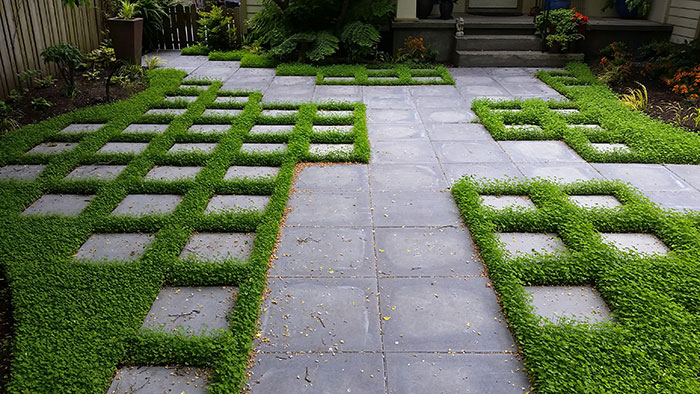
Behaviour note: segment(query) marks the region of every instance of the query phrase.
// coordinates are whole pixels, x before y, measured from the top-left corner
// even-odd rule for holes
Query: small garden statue
[[[464,35],[464,18],[462,17],[460,17],[456,19],[456,36],[459,37],[463,37]]]

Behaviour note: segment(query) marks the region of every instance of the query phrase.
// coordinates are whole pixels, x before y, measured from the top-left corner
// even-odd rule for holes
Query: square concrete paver
[[[323,279],[269,278],[268,283],[269,294],[263,302],[263,310],[260,323],[263,340],[255,346],[262,351],[307,351],[377,351],[381,350],[379,331],[379,315],[377,299],[376,279],[339,279]]]
[[[521,394],[532,393],[530,383],[522,362],[517,356],[510,354],[434,354],[388,353],[386,357],[388,389],[389,394],[418,393],[469,394]]]
[[[497,233],[497,239],[505,245],[505,251],[512,256],[518,256],[538,254],[546,254],[564,252],[568,249],[556,233],[513,233]]]
[[[421,124],[388,124],[379,123],[367,125],[368,132],[370,140],[373,146],[378,146],[378,142],[382,141],[386,147],[392,146],[387,142],[396,141],[395,144],[403,140],[411,140],[414,142],[419,142],[428,138],[428,137],[425,127]]]
[[[286,276],[345,277],[352,276],[375,277],[374,258],[374,246],[371,229],[367,228],[300,228],[290,227],[283,230],[277,253],[278,259],[274,261],[269,276]]]
[[[596,169],[587,163],[518,163],[517,167],[527,178],[538,178],[547,179],[551,181],[563,183],[569,183],[579,181],[586,181],[598,179],[604,179]]]
[[[209,384],[208,371],[200,368],[188,367],[141,366],[143,367],[123,367],[118,370],[106,394],[165,393],[179,394],[183,392],[189,394],[204,394],[208,393],[207,387]]]
[[[328,110],[320,109],[316,111],[316,116],[322,118],[331,118],[346,117],[350,117],[354,115],[354,111],[352,110]]]
[[[618,152],[621,153],[628,153],[632,152],[628,145],[620,143],[592,143],[591,146],[599,152],[604,153]]]
[[[79,144],[76,142],[45,142],[37,145],[28,151],[27,150],[27,154],[54,154],[63,153],[74,149]]]
[[[507,208],[524,209],[530,210],[531,209],[536,209],[536,206],[528,196],[516,195],[482,195],[482,205],[498,210],[502,210]]]
[[[411,124],[420,123],[420,119],[416,110],[412,109],[394,109],[374,108],[370,107],[367,111],[367,119],[368,123],[407,123]]]
[[[21,165],[7,165],[0,168],[0,180],[33,180],[37,178],[45,168],[45,165]]]
[[[279,143],[243,143],[240,149],[240,153],[253,154],[258,154],[275,153],[286,152],[287,148],[287,144]]]
[[[224,214],[234,212],[264,211],[269,203],[270,199],[270,196],[253,195],[214,195],[211,199],[206,207],[205,214]]]
[[[462,141],[436,141],[434,144],[437,155],[442,163],[490,162],[511,162],[509,157],[497,143],[489,141],[470,142]]]
[[[292,210],[287,214],[286,226],[365,226],[371,222],[369,196],[368,192],[299,192],[291,194],[287,206]]]
[[[172,103],[177,102],[181,102],[190,103],[195,101],[200,97],[198,96],[166,96],[162,101]]]
[[[130,194],[125,197],[113,211],[111,215],[126,216],[132,216],[139,217],[147,215],[166,215],[172,213],[176,208],[178,204],[182,201],[183,197],[179,195],[161,194]]]
[[[476,116],[469,110],[460,108],[432,108],[418,107],[418,111],[424,123],[467,123],[472,121]]]
[[[344,191],[359,192],[368,188],[368,169],[366,165],[358,165],[336,164],[334,165],[313,165],[305,167],[297,174],[293,187],[297,190],[320,191]]]
[[[144,151],[147,147],[149,143],[125,142],[108,142],[101,148],[96,152],[101,154],[114,153],[138,154]]]
[[[169,181],[182,180],[194,180],[201,170],[201,167],[189,166],[155,166],[147,173],[144,179],[147,180]]]
[[[354,131],[354,125],[313,125],[312,128],[312,133],[326,133],[330,132],[333,133],[348,134]]]
[[[293,110],[271,109],[263,109],[261,112],[261,116],[268,117],[278,117],[297,116],[299,112],[298,110]]]
[[[231,129],[231,124],[193,124],[188,130],[188,132],[198,134],[221,134],[225,133]]]
[[[337,154],[344,155],[351,154],[354,150],[354,144],[309,144],[309,154],[313,156],[324,156],[332,154]]]
[[[249,100],[249,96],[218,96],[214,101],[214,103],[220,104],[241,103],[247,103]]]
[[[437,191],[445,189],[448,186],[438,164],[370,164],[370,183],[373,191]]]
[[[298,354],[276,354],[262,354],[256,357],[248,387],[253,394],[285,393],[345,393],[384,394],[384,370],[381,354],[375,353],[356,354],[352,353]]]
[[[151,109],[145,112],[145,115],[162,115],[179,116],[184,114],[187,110],[186,108],[157,108],[155,109]]]
[[[688,210],[695,211],[700,211],[700,192],[693,190],[685,190],[676,192],[670,191],[664,191],[646,192],[645,195],[653,202],[659,205],[664,209],[668,209],[682,211]]]
[[[206,109],[201,116],[206,117],[235,117],[241,115],[243,112],[243,110],[237,109]]]
[[[379,287],[385,350],[390,351],[418,351],[443,352],[480,351],[496,352],[516,350],[513,340],[493,289],[487,286],[488,278],[476,277],[474,278],[388,278],[379,280]]]
[[[428,124],[426,127],[430,138],[435,141],[456,141],[460,140],[465,141],[491,141],[493,140],[489,132],[482,124],[468,123],[464,124]]]
[[[235,306],[235,298],[238,292],[237,288],[233,286],[210,286],[208,287],[168,287],[161,289],[152,306],[145,318],[142,327],[157,330],[162,330],[168,332],[184,332],[199,335],[206,333],[211,333],[216,330],[228,328],[227,315]]]
[[[453,198],[449,191],[442,192],[426,191],[424,192],[407,192],[397,193],[381,192],[373,193],[373,216],[377,227],[416,226],[461,226],[463,222]]]
[[[371,154],[373,163],[436,163],[436,156],[432,146],[428,140],[420,140],[416,141],[386,141],[374,142],[372,145]]]
[[[170,124],[131,124],[123,130],[123,133],[128,134],[162,134],[166,131]]]
[[[616,208],[622,206],[619,200],[614,196],[612,195],[570,195],[569,199],[576,205],[583,208],[590,208],[588,209],[597,208],[609,209]]]
[[[557,323],[560,319],[565,318],[584,323],[597,323],[610,320],[610,312],[605,302],[598,292],[592,286],[526,286],[525,291],[533,297],[531,304],[534,309],[534,313],[541,318],[543,322]]]
[[[208,154],[213,152],[217,145],[216,143],[175,143],[167,152],[171,154],[186,153],[191,153]]]
[[[637,253],[644,256],[663,255],[668,254],[670,250],[664,243],[664,242],[654,235],[647,233],[602,233],[603,242],[624,251]]]
[[[252,135],[285,135],[290,134],[293,130],[295,126],[293,125],[255,125],[251,128],[250,133]]]
[[[445,172],[449,184],[452,185],[461,178],[467,175],[473,176],[479,179],[493,179],[516,178],[522,178],[523,176],[519,169],[512,162],[505,162],[501,163],[450,163],[441,165]]]
[[[267,179],[272,180],[276,178],[280,171],[280,167],[260,166],[230,166],[223,178],[225,180],[237,180],[241,179],[258,180],[262,180]]]
[[[700,190],[700,165],[688,165],[672,164],[668,164],[664,166],[689,184],[696,188],[696,189]]]
[[[380,274],[392,276],[477,276],[483,274],[484,268],[468,230],[457,228],[425,228],[376,228],[375,233],[375,239],[377,251],[377,268]]]
[[[60,131],[59,130],[59,134],[68,134],[87,133],[94,132],[106,125],[103,123],[75,123],[69,125]]]
[[[584,162],[584,160],[572,149],[565,143],[560,141],[500,141],[500,145],[516,163],[522,162],[529,163],[570,162]]]
[[[505,127],[506,130],[514,132],[519,132],[532,131],[541,132],[543,131],[542,127],[538,125],[528,124],[506,124]]]
[[[115,179],[126,167],[125,165],[81,165],[76,168],[66,176],[66,179],[71,180],[78,180],[89,179],[106,180],[106,181]]]
[[[180,259],[194,259],[199,260],[222,261],[232,259],[246,260],[250,257],[254,245],[255,233],[193,233],[180,255]]]
[[[94,199],[94,195],[52,194],[44,194],[31,205],[23,211],[23,215],[53,215],[76,216],[81,213],[88,204]]]
[[[154,239],[154,235],[134,233],[99,233],[97,234],[92,234],[82,246],[78,250],[74,257],[79,260],[99,261],[110,260],[132,261],[139,258]]]
[[[665,167],[661,165],[651,164],[627,164],[605,163],[597,163],[592,165],[607,179],[616,179],[630,183],[643,191],[679,191],[691,188],[685,181]]]

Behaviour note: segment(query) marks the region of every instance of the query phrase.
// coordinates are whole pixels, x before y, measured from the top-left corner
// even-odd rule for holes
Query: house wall
[[[698,33],[700,30],[700,0],[670,0],[665,22],[674,25],[674,29],[672,34],[671,41],[680,43],[698,38]]]

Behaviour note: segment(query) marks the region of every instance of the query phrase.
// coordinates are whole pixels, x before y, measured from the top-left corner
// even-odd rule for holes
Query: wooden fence
[[[46,66],[39,54],[48,46],[62,42],[74,44],[83,51],[87,51],[98,48],[103,28],[102,9],[99,1],[93,0],[92,6],[71,8],[64,5],[61,0],[0,0],[0,100],[4,99],[19,82],[17,74],[29,70],[41,69],[46,73],[58,75],[58,70],[52,65]]]
[[[179,49],[196,44],[199,40],[198,31],[199,26],[197,22],[200,17],[196,10],[195,6],[183,7],[181,4],[174,7],[170,7],[168,14],[169,16],[163,20],[163,30],[161,34],[158,38],[158,49]],[[240,8],[224,8],[224,11],[227,16],[233,17],[233,24],[236,28],[238,41],[240,42],[243,24],[242,24]]]

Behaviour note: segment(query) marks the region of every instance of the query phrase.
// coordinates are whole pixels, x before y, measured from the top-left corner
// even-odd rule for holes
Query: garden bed
[[[6,388],[9,378],[11,355],[11,347],[13,323],[9,288],[6,277],[1,266],[0,266],[0,392],[6,392]]]
[[[25,125],[39,122],[43,120],[79,109],[105,103],[105,91],[104,80],[90,80],[82,75],[76,78],[78,92],[72,97],[65,95],[60,82],[53,86],[44,88],[34,88],[22,95],[18,102],[11,104],[18,113],[16,119],[20,125]],[[135,84],[125,88],[117,84],[112,84],[110,94],[113,100],[123,100],[145,89],[147,85],[141,84]],[[32,105],[32,101],[41,97],[51,103],[51,107],[35,109]]]

